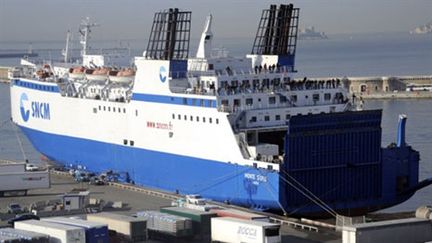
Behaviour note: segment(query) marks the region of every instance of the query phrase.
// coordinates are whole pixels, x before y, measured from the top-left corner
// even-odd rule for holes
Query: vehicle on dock
[[[29,171],[39,171],[40,169],[37,165],[29,163],[26,163],[26,170]]]
[[[199,205],[204,205],[206,204],[206,200],[204,198],[203,199],[201,195],[197,194],[189,194],[191,195],[186,195],[186,202],[190,204]]]
[[[79,170],[75,170],[74,173],[74,180],[78,182],[91,182],[91,179],[95,177],[96,175],[96,174],[91,172]]]
[[[100,177],[94,176],[90,178],[89,183],[91,185],[104,185],[106,184],[104,180],[103,181]]]
[[[23,210],[20,205],[16,203],[13,203],[8,205],[7,212],[10,214],[18,214],[23,212]]]
[[[277,211],[284,214],[326,216],[341,213],[350,215],[361,214],[392,206],[406,201],[418,190],[431,184],[432,180],[419,181],[419,153],[405,142],[405,117],[401,117],[397,147],[381,147],[381,110],[360,111],[344,86],[343,80],[335,79],[324,80],[294,79],[299,12],[292,4],[273,5],[263,11],[251,53],[243,57],[231,57],[225,52],[212,53],[213,34],[211,30],[212,15],[207,18],[195,58],[189,56],[191,25],[191,12],[174,8],[156,13],[154,19],[146,52],[136,58],[125,79],[111,79],[103,56],[85,55],[77,68],[60,73],[58,67],[49,65],[35,66],[33,75],[13,77],[10,86],[12,120],[26,135],[37,150],[50,160],[94,172],[113,171],[106,178],[140,185],[183,195],[199,194],[208,199],[265,211]],[[85,33],[90,33],[88,24]]]
[[[15,222],[27,220],[31,220],[31,219],[35,220],[39,220],[40,218],[36,215],[29,213],[24,213],[26,214],[21,214],[17,215],[13,218],[12,218],[7,221],[9,225],[14,226]]]

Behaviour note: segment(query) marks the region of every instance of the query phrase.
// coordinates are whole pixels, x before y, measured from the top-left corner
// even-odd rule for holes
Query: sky
[[[100,25],[94,32],[93,39],[100,40],[147,40],[150,32],[154,12],[174,7],[192,11],[192,38],[199,38],[206,17],[210,12],[214,18],[212,29],[216,36],[221,38],[238,37],[254,38],[262,9],[267,8],[270,4],[291,3],[300,8],[300,27],[315,26],[318,31],[323,31],[329,34],[350,33],[407,32],[418,26],[432,21],[432,0],[300,0],[284,1],[254,0],[128,0],[0,0],[0,41],[35,41],[64,40],[68,29],[76,33],[81,19],[87,16]]]

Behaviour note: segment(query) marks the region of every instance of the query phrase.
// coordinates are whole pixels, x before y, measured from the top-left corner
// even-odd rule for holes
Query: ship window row
[[[45,91],[50,91],[54,92],[55,91],[55,87],[53,86],[42,85],[26,82],[18,80],[16,80],[15,83],[17,85],[23,87]]]
[[[126,113],[126,108],[114,107],[109,106],[105,106],[99,105],[98,108],[99,111],[118,112],[116,113]],[[94,108],[94,113],[96,113],[96,108]]]
[[[276,104],[277,100],[277,96],[270,96],[272,97],[268,97],[268,104]],[[286,96],[280,95],[279,97],[278,95],[279,101],[279,103],[285,103],[289,100]],[[252,98],[246,98],[245,100],[245,104],[249,106],[253,105],[254,103],[254,99]],[[232,101],[234,106],[240,106],[242,102],[241,103],[241,99],[235,99]],[[319,101],[320,99],[320,94],[313,94],[312,97],[313,101]],[[230,101],[226,99],[222,100],[221,101],[221,105],[228,106],[230,105]],[[324,96],[324,100],[327,101],[331,100],[331,94],[329,93],[325,93]],[[297,102],[298,98],[297,95],[291,95],[290,97],[290,101],[293,102]],[[261,98],[257,98],[257,102],[261,102]],[[307,94],[305,97],[307,100],[309,97]],[[337,93],[335,97],[339,97]]]
[[[196,106],[207,107],[214,107],[215,102],[212,100],[199,99],[191,98],[183,98],[182,103],[184,105]]]
[[[177,115],[173,113],[172,115],[172,119],[182,120],[187,121],[193,121],[206,123],[207,122],[212,124],[214,122],[215,124],[219,124],[219,119],[217,118],[213,119],[212,117],[202,117],[198,116],[186,115],[177,114]]]
[[[124,145],[128,145],[128,141],[130,146],[134,146],[134,141],[132,140],[123,139],[123,143]]]
[[[257,122],[257,116],[252,116],[249,121],[251,123]],[[274,118],[275,121],[280,121],[282,117],[282,116],[278,114],[279,115],[275,115]],[[264,121],[270,121],[271,119],[270,115],[265,115],[264,117]],[[285,120],[289,120],[291,116],[289,115],[291,114],[286,114],[285,116]]]

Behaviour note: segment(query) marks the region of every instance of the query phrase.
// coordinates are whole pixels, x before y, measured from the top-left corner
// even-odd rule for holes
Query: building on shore
[[[423,85],[432,85],[432,75],[430,76],[409,76],[387,77],[345,77],[343,80],[344,86],[348,89],[350,93],[361,96],[366,97],[370,95],[380,94],[387,93],[393,93],[402,91],[406,91],[408,85],[414,84]]]

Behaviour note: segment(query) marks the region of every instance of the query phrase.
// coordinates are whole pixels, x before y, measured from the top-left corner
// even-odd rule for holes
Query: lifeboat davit
[[[109,71],[109,80],[112,82],[123,83],[127,83],[133,81],[135,77],[135,71],[131,68],[127,68],[125,69]]]

